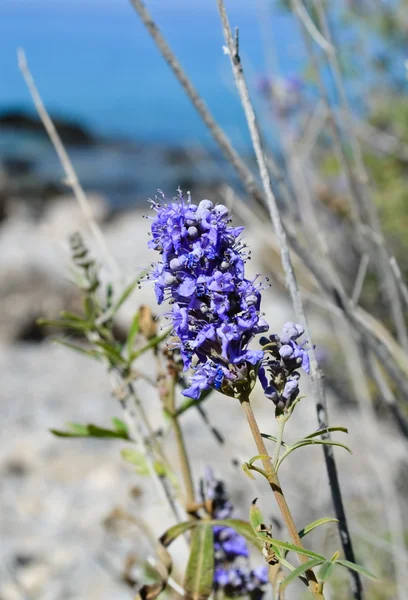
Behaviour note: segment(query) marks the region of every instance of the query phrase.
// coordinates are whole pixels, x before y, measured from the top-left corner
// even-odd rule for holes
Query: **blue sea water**
[[[32,108],[32,102],[17,66],[16,47],[24,48],[34,77],[49,110],[63,116],[76,117],[99,133],[136,139],[177,143],[194,142],[208,143],[209,136],[167,65],[161,57],[128,0],[0,0],[0,111],[13,107]],[[216,118],[238,146],[245,146],[248,139],[246,126],[234,87],[228,58],[222,49],[224,43],[215,0],[147,0],[147,5],[174,51]],[[264,9],[269,0],[228,0],[227,5],[232,26],[239,26],[241,51],[251,86],[258,76],[266,72],[266,39],[272,40],[277,51],[274,60],[283,76],[299,73],[303,65],[302,50],[298,31],[292,19],[276,8],[268,17]]]

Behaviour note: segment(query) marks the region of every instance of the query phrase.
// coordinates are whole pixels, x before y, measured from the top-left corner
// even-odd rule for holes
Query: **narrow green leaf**
[[[324,582],[326,582],[329,578],[335,566],[335,563],[329,561],[325,561],[320,568],[318,573],[318,577],[319,581]]]
[[[212,520],[210,524],[224,526],[232,528],[245,538],[249,542],[262,550],[266,541],[274,547],[280,548],[300,554],[311,558],[318,559],[323,562],[327,559],[323,556],[310,550],[296,546],[293,544],[276,539],[261,532],[254,532],[250,523],[241,520],[233,519],[227,519],[223,520]]]
[[[185,596],[186,600],[206,600],[212,593],[214,569],[214,556],[213,529],[211,525],[203,524],[194,530],[192,536],[190,555],[186,571],[184,582]]]
[[[41,326],[57,327],[59,328],[76,330],[77,331],[89,331],[92,327],[92,323],[82,320],[67,319],[51,320],[41,318],[37,320],[37,324]]]
[[[137,473],[141,475],[149,475],[149,470],[147,466],[146,460],[143,454],[137,451],[130,448],[126,448],[121,451],[121,455],[124,460],[132,464],[135,468]]]
[[[252,464],[258,460],[262,460],[266,459],[267,461],[270,457],[268,455],[260,454],[253,457],[248,461],[248,465],[251,466],[252,466]]]
[[[161,342],[168,337],[171,332],[173,328],[169,328],[162,334],[154,337],[142,348],[132,353],[129,359],[131,362],[150,349],[157,346]]]
[[[337,442],[329,440],[304,439],[298,442],[287,448],[287,449],[281,456],[279,460],[277,466],[277,470],[279,468],[285,458],[291,453],[295,450],[299,448],[304,447],[311,445],[326,445],[342,447],[346,450],[351,454],[353,453],[350,448],[344,444]]]
[[[299,442],[299,447],[301,446],[314,445],[329,445],[341,447],[348,451],[351,454],[353,454],[352,450],[346,445],[342,443],[330,440],[323,440],[309,439],[311,440],[306,440],[303,442]],[[291,447],[295,449],[296,449],[297,444]]]
[[[61,311],[60,314],[61,318],[64,319],[79,321],[83,321],[85,319],[81,315],[67,311]]]
[[[147,271],[142,271],[138,276],[127,285],[120,296],[116,302],[113,306],[112,311],[112,317],[117,312],[134,290]]]
[[[243,463],[241,466],[241,467],[244,472],[250,479],[255,480],[255,478],[253,474],[252,475],[251,470],[248,464],[249,463]]]
[[[355,563],[351,562],[347,560],[337,560],[335,564],[339,564],[344,567],[353,570],[366,577],[374,580],[378,580],[378,578],[367,569],[364,567]]]
[[[150,473],[148,466],[147,460],[143,453],[137,451],[131,448],[126,448],[121,451],[121,455],[123,459],[130,463],[135,467],[136,471],[139,475],[149,475]],[[164,477],[169,476],[168,469],[162,462],[158,461],[154,461],[153,467],[155,471],[159,477]]]
[[[303,555],[312,558],[318,559],[322,561],[326,560],[324,556],[304,548],[301,548],[293,544],[272,538],[269,538],[268,542],[270,542],[272,546],[275,546],[286,550],[295,552],[297,554]]]
[[[128,439],[129,439],[129,432],[126,423],[118,418],[114,417],[113,419],[112,417],[112,422],[116,431],[124,436]]]
[[[67,424],[68,426],[75,434],[80,435],[88,435],[88,426],[86,425],[81,424],[77,423],[69,422]]]
[[[337,519],[331,518],[322,518],[320,519],[315,521],[306,526],[301,530],[299,532],[299,536],[302,538],[314,529],[322,525],[329,523],[337,523],[338,521]]]
[[[160,538],[160,542],[163,546],[167,547],[176,539],[181,535],[187,531],[200,525],[201,521],[195,520],[193,521],[183,522],[173,526],[166,531]]]
[[[250,523],[253,530],[255,534],[259,534],[260,526],[265,523],[262,514],[260,510],[256,504],[257,500],[257,498],[253,500],[253,501],[250,508]]]
[[[84,308],[85,314],[88,320],[92,320],[93,321],[96,315],[96,310],[95,301],[88,295],[86,295],[84,299]]]
[[[324,557],[323,560],[319,559],[314,559],[300,565],[296,568],[281,582],[280,587],[281,592],[292,582],[302,575],[308,570],[311,569],[325,561]]]
[[[128,334],[126,344],[127,351],[127,355],[130,359],[133,351],[134,343],[135,339],[140,327],[140,313],[138,312],[134,315]]]
[[[340,555],[340,552],[338,551],[336,551],[333,555],[330,560],[330,562],[336,562],[338,559]]]
[[[126,363],[125,359],[122,357],[120,350],[114,346],[110,343],[102,340],[96,340],[94,343],[99,347],[103,349],[103,352],[108,359],[114,364],[122,364]]]
[[[84,437],[84,435],[80,434],[76,434],[72,432],[65,431],[54,429],[50,429],[49,431],[54,435],[57,437],[67,437],[71,438]]]
[[[77,352],[87,356],[91,358],[94,358],[99,360],[103,357],[102,353],[92,349],[88,349],[69,342],[63,339],[54,338],[52,341],[60,344]]]
[[[159,461],[155,461],[154,464],[154,468],[156,472],[159,477],[166,477],[167,475],[167,469],[165,465]]]
[[[302,439],[309,439],[323,435],[327,433],[336,432],[343,432],[348,434],[348,429],[344,427],[334,426],[333,427],[329,427],[315,431],[304,438]],[[304,440],[299,440],[302,441]]]
[[[124,433],[116,430],[111,430],[106,428],[102,428],[91,424],[88,427],[88,435],[91,437],[115,438],[119,438],[127,440],[128,438],[127,432]]]
[[[93,424],[88,424],[86,425],[74,423],[68,423],[69,431],[63,431],[54,429],[50,430],[53,434],[59,437],[86,437],[109,438],[129,439],[127,430],[117,430],[119,429],[112,430],[100,427]]]

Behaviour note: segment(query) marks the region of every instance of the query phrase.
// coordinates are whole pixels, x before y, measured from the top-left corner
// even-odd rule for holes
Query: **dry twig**
[[[250,100],[247,86],[240,58],[237,31],[234,39],[232,35],[223,0],[217,0],[225,38],[237,87],[246,117],[254,148],[270,215],[280,247],[282,264],[285,272],[287,286],[289,290],[297,320],[304,324],[306,336],[311,342],[310,362],[312,385],[315,398],[319,428],[324,429],[328,427],[328,421],[326,401],[322,372],[319,368],[312,342],[307,318],[293,268],[286,236],[276,199],[273,193],[271,183],[254,110]],[[324,453],[334,507],[339,523],[342,544],[348,560],[355,562],[353,550],[343,503],[334,455],[332,447],[324,445]]]

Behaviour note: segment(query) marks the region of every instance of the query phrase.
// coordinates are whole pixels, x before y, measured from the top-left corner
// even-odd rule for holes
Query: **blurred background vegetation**
[[[278,251],[250,203],[241,185],[177,83],[127,0],[3,0],[0,6],[0,346],[3,372],[1,415],[8,428],[0,447],[2,473],[6,476],[0,499],[5,542],[0,548],[7,572],[0,599],[43,598],[128,598],[130,593],[101,578],[100,569],[117,576],[116,558],[98,553],[107,540],[97,527],[110,507],[130,489],[139,513],[148,516],[154,507],[117,458],[116,450],[104,449],[95,441],[80,441],[72,452],[48,435],[47,428],[61,428],[65,420],[99,422],[116,416],[102,372],[49,347],[50,329],[38,327],[37,317],[55,318],[60,310],[77,310],[82,301],[65,276],[70,257],[65,243],[68,235],[87,226],[63,180],[62,169],[33,107],[17,65],[16,49],[23,46],[38,86],[90,200],[94,216],[103,229],[114,255],[127,277],[152,261],[145,248],[147,227],[140,217],[146,211],[146,198],[160,188],[171,196],[178,186],[191,191],[195,201],[205,197],[224,202],[235,198],[237,219],[246,223],[254,249],[255,268],[274,278],[273,294],[263,301],[275,331],[293,314],[285,296]],[[268,152],[280,166],[298,198],[297,206],[288,206],[276,190],[282,209],[313,248],[320,243],[310,222],[313,214],[319,228],[328,232],[329,254],[351,296],[360,264],[345,174],[332,134],[331,122],[337,122],[347,157],[354,153],[345,125],[347,118],[327,60],[316,1],[232,0],[227,3],[231,24],[240,28],[241,54]],[[408,280],[408,2],[404,0],[346,0],[324,3],[345,90],[351,107],[351,126],[359,139],[390,255],[395,257],[404,278]],[[331,414],[350,430],[358,470],[342,461],[340,468],[359,560],[383,577],[383,585],[369,588],[369,600],[403,598],[397,573],[407,572],[407,479],[406,444],[370,376],[369,386],[383,442],[388,448],[378,465],[389,472],[397,497],[399,520],[381,513],[386,492],[378,493],[378,476],[365,453],[357,400],[329,314],[316,300],[316,291],[299,269],[330,394]],[[256,171],[245,120],[236,93],[215,4],[209,0],[150,0],[147,5],[191,79],[247,164]],[[358,303],[396,334],[373,260],[369,262]],[[304,479],[291,489],[301,518],[312,520],[318,507],[305,506],[305,485],[312,489],[323,473],[316,457]],[[145,288],[115,323],[118,340],[124,340],[137,307],[152,300]],[[200,423],[190,419],[188,436],[194,460],[201,464],[207,451]],[[251,495],[220,460],[236,504],[245,510]],[[239,438],[230,407],[222,407],[216,413],[236,452]],[[331,597],[336,600],[348,598],[346,578],[341,579]],[[298,192],[307,179],[312,204]],[[331,511],[328,490],[321,494],[321,505]],[[164,527],[163,516],[154,512],[157,529]],[[321,85],[327,95],[330,112],[322,99]],[[407,418],[406,404],[400,405],[400,417]],[[333,535],[321,540],[332,549]],[[364,433],[378,446],[375,433]]]

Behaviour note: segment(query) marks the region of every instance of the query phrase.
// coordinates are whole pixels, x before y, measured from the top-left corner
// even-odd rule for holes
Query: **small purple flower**
[[[180,191],[178,201],[167,202],[163,194],[163,203],[151,201],[152,209],[156,211],[156,216],[152,221],[149,247],[158,251],[163,261],[155,266],[149,277],[155,284],[156,297],[159,304],[168,299],[173,305],[169,314],[174,326],[174,332],[180,339],[179,345],[185,369],[190,368],[196,355],[195,372],[190,385],[182,394],[198,400],[203,391],[212,387],[228,395],[238,396],[249,391],[254,384],[256,367],[263,357],[263,351],[251,351],[248,346],[254,336],[268,330],[268,325],[260,312],[262,284],[258,284],[245,278],[244,265],[249,253],[239,238],[244,227],[230,227],[229,209],[223,205],[214,205],[209,199],[202,200],[198,206],[191,203],[190,196],[186,203]]]
[[[233,529],[220,525],[213,527],[214,537],[215,569],[213,581],[214,591],[222,590],[227,597],[246,596],[255,593],[256,598],[262,598],[265,586],[268,582],[268,569],[265,565],[251,569],[249,562],[249,550],[245,539]],[[227,496],[223,482],[215,479],[212,469],[206,468],[205,479],[201,483],[201,491],[203,502],[210,503],[209,509],[209,516],[215,520],[222,520],[231,518],[233,511],[233,507]]]
[[[288,322],[284,324],[281,336],[274,334],[268,338],[262,337],[260,341],[265,353],[258,375],[266,397],[273,401],[279,411],[283,411],[290,407],[299,394],[299,382],[300,374],[295,370],[301,367],[308,375],[310,371],[310,363],[305,341],[299,344],[298,339],[304,332],[303,326],[292,322]]]

